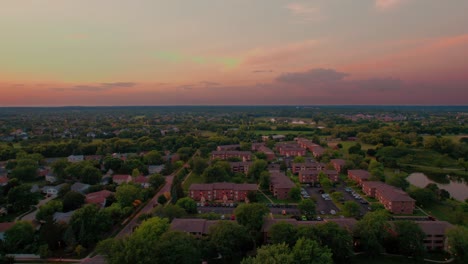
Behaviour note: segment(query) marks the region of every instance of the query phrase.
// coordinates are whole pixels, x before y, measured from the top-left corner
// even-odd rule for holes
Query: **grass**
[[[359,143],[361,145],[361,149],[365,151],[366,151],[371,148],[374,148],[374,150],[376,146],[371,144],[363,143],[355,141],[340,141],[339,143],[343,146],[342,151],[344,151],[344,153],[348,153],[348,149],[352,146],[353,146],[357,143]]]
[[[198,183],[202,183],[204,182],[202,176],[197,174],[193,172],[192,172],[190,176],[186,178],[185,183],[184,181],[182,188],[183,186],[184,191],[188,192],[188,190],[191,184]]]
[[[313,134],[313,132],[312,131],[308,131],[290,130],[255,130],[254,133],[258,135],[274,135],[278,134],[279,135],[298,134],[302,134],[304,135],[309,134]]]
[[[457,224],[468,225],[468,212],[465,212],[459,208],[461,203],[457,201],[453,200],[446,200],[448,201],[441,202],[434,204],[429,207],[423,208],[422,209],[439,220],[447,221],[453,224]]]

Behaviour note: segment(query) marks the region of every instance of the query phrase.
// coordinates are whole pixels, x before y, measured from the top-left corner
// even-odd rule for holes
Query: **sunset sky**
[[[131,105],[272,105],[365,104],[468,105],[468,0],[319,0],[297,1],[275,0],[0,0],[0,106]]]

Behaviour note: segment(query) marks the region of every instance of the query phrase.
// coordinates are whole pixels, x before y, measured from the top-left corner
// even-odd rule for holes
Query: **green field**
[[[188,190],[191,184],[198,183],[204,183],[202,176],[197,174],[193,172],[186,178],[186,179],[182,186],[185,192],[188,192]]]

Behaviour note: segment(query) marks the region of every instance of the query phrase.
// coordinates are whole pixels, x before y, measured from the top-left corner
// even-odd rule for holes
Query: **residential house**
[[[60,212],[55,212],[53,215],[53,220],[57,223],[63,223],[68,224],[72,216],[75,211],[71,211],[67,212],[64,212],[66,213]]]
[[[54,195],[58,195],[58,194],[60,191],[66,184],[64,184],[66,183],[55,186],[44,186],[42,189],[42,191],[43,193],[48,195],[49,196]]]
[[[54,183],[58,180],[56,176],[53,174],[52,173],[48,173],[45,177],[46,182],[50,183]]]
[[[90,186],[89,184],[85,184],[80,182],[77,182],[72,185],[71,186],[71,191],[79,192],[79,193],[83,194],[88,190]]]
[[[0,186],[4,186],[8,185],[9,180],[7,176],[0,176]]]
[[[248,151],[214,151],[212,152],[211,153],[211,160],[217,159],[226,160],[230,158],[238,158],[242,160],[243,161],[250,161],[252,157],[252,153]]]
[[[252,143],[251,148],[252,151],[257,151],[261,148],[259,147],[266,146],[266,143],[264,142],[260,142],[258,143]]]
[[[267,160],[274,160],[276,157],[275,153],[269,148],[265,146],[260,146],[257,150],[257,151],[265,154],[267,158]]]
[[[283,143],[278,143],[276,144],[276,148],[280,155],[288,157],[303,156],[307,155],[306,154],[306,150],[294,142],[285,142]]]
[[[279,199],[288,199],[289,191],[296,186],[284,173],[276,171],[270,171],[270,190],[273,195],[274,196]]]
[[[84,161],[84,156],[82,155],[71,155],[67,157],[67,160],[72,163],[76,163],[79,162]]]
[[[164,163],[163,165],[148,165],[148,173],[151,174],[156,174],[156,173],[158,174],[162,172],[165,167]]]
[[[4,240],[5,238],[5,232],[12,228],[14,226],[15,222],[2,222],[4,223],[0,223],[0,240]]]
[[[248,193],[257,191],[257,184],[239,184],[223,182],[222,183],[200,184],[192,184],[189,188],[189,197],[197,201],[245,201]]]
[[[374,181],[366,181],[362,183],[362,189],[364,193],[370,197],[376,198],[386,209],[392,213],[397,214],[412,214],[415,207],[415,200],[410,197],[407,193],[397,187],[391,186],[382,182]]]
[[[284,135],[272,135],[271,138],[276,141],[282,141],[286,139],[286,136]]]
[[[143,188],[149,188],[151,185],[149,181],[149,177],[148,177],[141,175],[137,177],[132,181],[138,184]]]
[[[330,161],[334,168],[338,173],[340,173],[346,164],[346,161],[342,159],[331,159]]]
[[[364,181],[368,181],[371,177],[370,173],[368,171],[362,170],[358,169],[360,170],[348,170],[348,178],[357,182],[359,186],[363,186],[362,185]]]
[[[239,172],[247,174],[249,169],[252,164],[252,162],[246,161],[244,162],[229,162],[229,163],[231,167],[231,171],[235,173]]]
[[[229,151],[240,150],[240,144],[234,144],[232,145],[221,145],[217,146],[217,151]]]
[[[90,193],[86,195],[85,202],[89,204],[96,204],[102,208],[103,206],[104,208],[106,204],[106,200],[111,194],[112,196],[113,192],[106,190],[101,190],[101,191]]]
[[[125,174],[127,175],[114,175],[112,178],[114,183],[118,184],[116,185],[122,185],[120,184],[132,182],[132,180],[133,180],[131,175]]]
[[[87,155],[83,158],[85,158],[85,160],[90,161],[95,161],[100,162],[102,160],[103,156],[101,155]]]

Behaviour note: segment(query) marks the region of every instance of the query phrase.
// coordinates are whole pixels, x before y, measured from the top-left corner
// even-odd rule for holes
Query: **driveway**
[[[36,210],[26,215],[25,215],[19,219],[16,220],[31,221],[35,220],[36,215],[39,210],[40,207],[48,202],[53,199],[57,197],[56,195],[52,195],[52,196],[46,198],[40,201],[39,202],[36,206]]]

